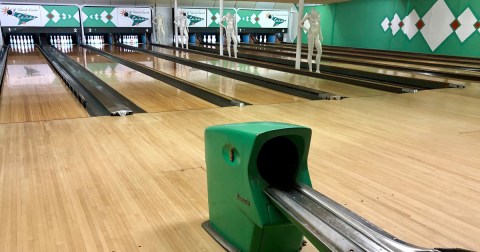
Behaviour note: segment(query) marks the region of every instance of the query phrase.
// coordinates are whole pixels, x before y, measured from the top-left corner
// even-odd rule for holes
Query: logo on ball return
[[[248,206],[250,206],[250,201],[242,197],[241,197],[239,193],[236,194],[236,199],[237,199],[241,202]]]

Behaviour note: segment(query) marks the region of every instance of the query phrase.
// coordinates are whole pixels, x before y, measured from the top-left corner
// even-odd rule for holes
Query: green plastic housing
[[[210,224],[217,234],[240,251],[298,251],[301,247],[303,237],[301,233],[273,204],[266,196],[263,190],[271,184],[281,187],[286,186],[290,183],[301,183],[311,186],[307,163],[311,133],[309,128],[290,124],[270,122],[253,122],[214,126],[207,128],[205,132],[205,147],[207,170],[208,189]]]

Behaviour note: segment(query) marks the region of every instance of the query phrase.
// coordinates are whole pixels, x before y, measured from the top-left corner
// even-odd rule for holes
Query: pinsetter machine
[[[206,129],[205,136],[209,207],[210,220],[203,223],[204,229],[223,247],[228,251],[299,251],[302,247],[304,235],[319,251],[407,251],[411,252],[430,251],[444,252],[449,251],[467,251],[459,249],[431,249],[423,248],[401,241],[320,193],[312,189],[307,164],[311,132],[309,128],[283,123],[255,122],[215,126]]]

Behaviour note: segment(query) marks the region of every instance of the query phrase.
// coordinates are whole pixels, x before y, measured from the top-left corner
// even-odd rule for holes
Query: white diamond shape
[[[103,11],[100,16],[101,16],[101,20],[105,23],[109,22],[107,21],[109,20],[105,17],[109,14],[105,11]]]
[[[79,22],[79,18],[78,11],[74,14],[74,18]],[[82,11],[82,15],[83,19],[85,19],[87,19],[83,17],[85,17],[85,15]]]
[[[410,41],[412,39],[414,35],[418,32],[418,28],[417,28],[416,24],[420,19],[420,18],[415,10],[411,10],[413,11],[407,16],[403,19],[404,26],[401,28],[404,33],[405,34],[406,34]]]
[[[64,13],[62,13],[62,19],[65,20],[66,18],[66,14]]]
[[[450,35],[453,31],[450,25],[455,19],[454,15],[452,13],[446,4],[444,0],[438,0],[432,7],[425,15],[422,19],[426,25],[420,31],[432,51],[435,51],[440,44]]]
[[[216,17],[215,22],[217,24],[219,24],[219,22],[221,19],[219,12],[218,14],[217,12],[214,16]]]
[[[99,19],[99,15],[97,14],[95,14],[95,19],[98,20]]]
[[[255,24],[256,22],[255,17],[256,19],[256,14],[254,14],[256,13],[252,14],[250,20],[252,24]]]
[[[382,21],[381,25],[384,31],[386,32],[389,28],[389,22],[390,22],[388,18],[387,17]]]
[[[54,9],[51,13],[52,13],[54,17],[52,19],[53,22],[56,23],[57,23],[60,18],[59,16],[60,16],[58,12]]]
[[[471,35],[475,32],[475,28],[474,25],[477,21],[476,17],[474,15],[470,9],[471,8],[467,8],[457,19],[460,23],[461,25],[455,32],[458,37],[462,43]]]
[[[395,35],[399,30],[400,29],[399,24],[401,21],[400,16],[399,18],[398,14],[395,14],[392,20],[391,21],[391,26],[390,26],[392,30],[392,35]]]

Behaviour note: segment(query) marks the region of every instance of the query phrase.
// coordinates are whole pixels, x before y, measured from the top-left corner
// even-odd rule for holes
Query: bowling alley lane
[[[476,76],[480,77],[479,73],[466,70],[448,68],[444,67],[429,66],[428,63],[436,63],[436,61],[415,60],[411,60],[407,63],[395,62],[392,56],[375,56],[377,59],[359,59],[358,56],[362,56],[362,54],[354,53],[337,53],[333,55],[326,50],[324,50],[322,57],[324,61],[347,60],[363,62],[373,64],[384,67],[401,67],[418,69],[420,71],[444,72],[448,73],[461,74],[469,76]],[[253,50],[262,51],[272,54],[272,51],[282,54],[295,54],[295,48],[288,49],[286,48],[278,48],[259,45],[239,45],[240,50],[244,49],[249,51]],[[480,67],[479,65],[471,64],[464,64],[441,62],[447,66],[458,66],[466,68],[476,68]],[[302,57],[306,58],[308,54],[304,50],[302,53]],[[316,52],[314,54],[315,57]]]
[[[137,62],[146,66],[187,81],[194,83],[210,90],[215,91],[236,99],[253,104],[270,104],[302,101],[306,101],[306,99],[279,92],[223,76],[194,68],[170,61],[165,60],[142,53],[133,51],[115,46],[106,46],[102,49],[119,57]]]
[[[474,58],[449,56],[408,53],[397,51],[389,51],[370,49],[350,48],[339,46],[323,46],[323,52],[331,52],[337,54],[341,54],[349,56],[356,55],[366,55],[385,58],[386,59],[398,58],[402,60],[407,60],[413,62],[426,64],[433,63],[440,63],[446,66],[452,66],[470,68],[480,68],[480,61]],[[255,46],[266,48],[275,48],[289,50],[295,50],[297,45],[289,44],[259,44]],[[302,49],[305,53],[308,46],[302,45]],[[248,45],[243,43],[242,45]]]
[[[190,94],[176,88],[142,73],[136,71],[126,66],[119,64],[97,54],[89,51],[80,47],[74,46],[71,51],[66,54],[70,57],[87,68],[87,69],[124,96],[143,109],[148,112],[155,112],[174,111],[196,109],[212,108],[217,106]]]
[[[184,58],[212,65],[219,66],[229,69],[256,75],[271,79],[309,88],[328,92],[347,97],[363,97],[390,94],[389,92],[366,88],[339,82],[302,75],[279,71],[277,70],[254,66],[215,58],[191,52],[184,52],[184,53],[170,49],[149,45],[147,49],[157,52]]]
[[[4,75],[3,86],[0,92],[0,123],[23,122],[88,117],[88,114],[63,82],[50,66],[45,57],[41,54],[39,50],[32,46],[28,48],[10,48],[7,60],[5,76]]]
[[[357,64],[352,64],[336,62],[328,61],[322,61],[320,65],[325,65],[344,68],[357,70],[374,73],[378,73],[391,76],[405,77],[426,80],[441,82],[452,84],[468,85],[471,81],[465,81],[457,79],[441,77],[429,75],[422,74],[413,72],[405,71],[392,70],[387,68],[373,67]],[[240,48],[239,53],[253,55],[257,57],[262,57],[275,58],[284,60],[289,61],[295,61],[295,57],[291,56],[293,57],[283,55],[268,53],[267,52],[246,50],[242,51]],[[300,61],[307,63],[306,56]]]

